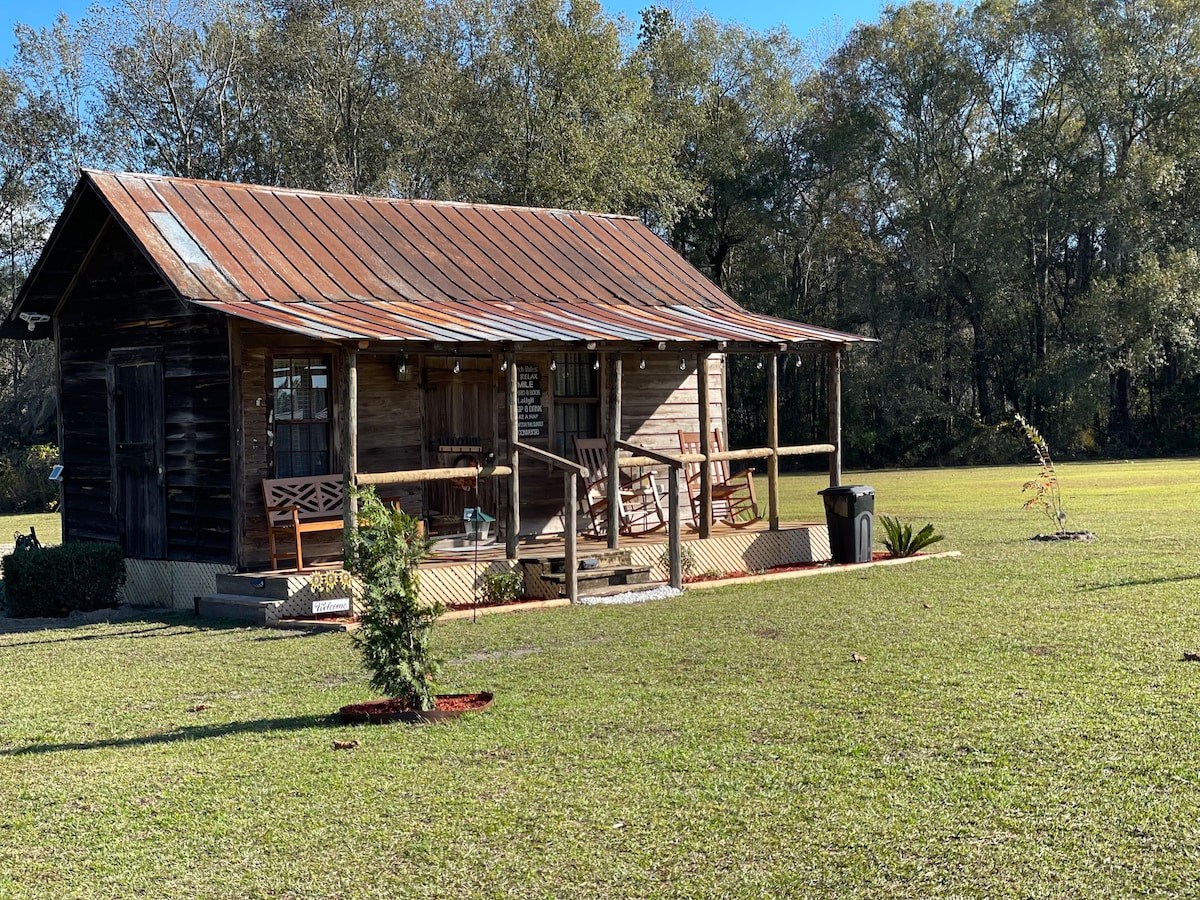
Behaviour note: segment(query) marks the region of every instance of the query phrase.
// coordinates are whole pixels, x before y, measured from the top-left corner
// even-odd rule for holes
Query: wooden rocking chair
[[[652,472],[629,477],[622,481],[619,493],[619,533],[624,534],[639,534],[657,530],[667,525],[667,511]],[[607,533],[609,460],[607,439],[573,437],[576,461],[588,469],[589,474],[585,482],[581,500],[590,523],[589,534],[600,536]]]
[[[723,522],[734,527],[744,527],[760,520],[760,516],[755,493],[752,467],[731,476],[728,461],[718,460],[711,463],[712,479],[712,512],[714,521]],[[698,524],[701,518],[701,463],[687,463],[684,471],[694,522]],[[680,430],[678,434],[681,454],[687,455],[704,453],[699,432],[687,432]],[[720,430],[714,429],[711,436],[711,452],[718,453],[725,451]]]

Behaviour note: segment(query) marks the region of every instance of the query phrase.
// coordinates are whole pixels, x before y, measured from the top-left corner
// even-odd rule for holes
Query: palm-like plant
[[[879,517],[885,532],[884,545],[892,557],[906,557],[911,556],[932,544],[943,540],[945,536],[935,533],[933,523],[928,523],[918,531],[914,532],[912,525],[900,522],[897,518],[882,513]]]

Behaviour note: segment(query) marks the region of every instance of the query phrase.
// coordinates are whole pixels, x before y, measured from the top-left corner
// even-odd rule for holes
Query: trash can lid
[[[818,492],[819,495],[850,496],[860,496],[870,494],[874,495],[874,490],[872,486],[864,485],[842,485],[824,489]]]

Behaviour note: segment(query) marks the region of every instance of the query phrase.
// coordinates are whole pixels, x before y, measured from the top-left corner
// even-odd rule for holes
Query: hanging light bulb
[[[638,368],[643,371],[646,367],[646,362],[644,357],[644,353],[640,355]]]
[[[685,357],[681,354],[679,363],[679,367],[680,371],[686,371],[686,364]]]
[[[595,361],[594,359],[593,368],[595,370],[599,370],[600,366],[600,363],[598,357]]]
[[[507,357],[502,360],[500,371],[507,371],[509,366]]]
[[[556,357],[552,355],[549,367],[551,371],[556,371],[557,367]]]
[[[763,362],[761,356],[757,359],[756,368],[760,371],[763,367]]]
[[[801,355],[797,354],[795,362],[795,368],[800,370],[801,366]]]
[[[453,371],[455,374],[459,374],[461,371],[461,365],[460,360],[456,357],[454,362]]]

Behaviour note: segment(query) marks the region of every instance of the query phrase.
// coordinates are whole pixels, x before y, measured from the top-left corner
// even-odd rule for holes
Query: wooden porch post
[[[779,459],[778,455],[779,443],[778,421],[779,415],[778,380],[778,354],[773,352],[768,355],[766,425],[768,447],[773,451],[767,462],[769,526],[771,531],[778,531],[780,522],[779,509]]]
[[[343,440],[343,456],[344,496],[343,529],[348,532],[357,526],[357,505],[351,496],[351,489],[355,484],[358,465],[358,443],[357,439],[358,423],[358,395],[357,350],[349,346],[343,355],[342,406]]]
[[[841,403],[840,348],[836,348],[828,352],[828,390],[829,442],[835,448],[829,457],[829,478],[831,487],[838,487],[841,482],[842,458],[841,427]]]
[[[701,450],[704,456],[700,471],[700,505],[701,521],[697,523],[700,539],[710,538],[713,514],[712,499],[711,439],[712,429],[711,406],[709,397],[708,352],[702,349],[697,355],[696,375],[699,411],[700,439]]]
[[[609,412],[607,426],[607,451],[609,463],[609,476],[607,482],[607,547],[615,550],[619,545],[620,513],[620,469],[618,463],[618,450],[617,443],[620,439],[622,394],[622,361],[620,352],[609,354],[610,393]]]
[[[678,590],[682,590],[682,546],[680,506],[680,467],[672,466],[668,468],[669,486],[668,494],[669,510],[668,528],[669,578],[670,586]]]
[[[515,348],[507,353],[507,416],[509,463],[512,470],[509,480],[509,489],[506,543],[506,558],[512,560],[517,558],[520,526],[520,498],[519,455],[516,445],[519,439],[518,404],[518,377]]]
[[[577,522],[576,520],[577,502],[576,486],[578,477],[574,471],[568,471],[563,474],[564,486],[564,527],[565,549],[564,570],[566,581],[566,588],[569,600],[573,604],[578,602]]]

